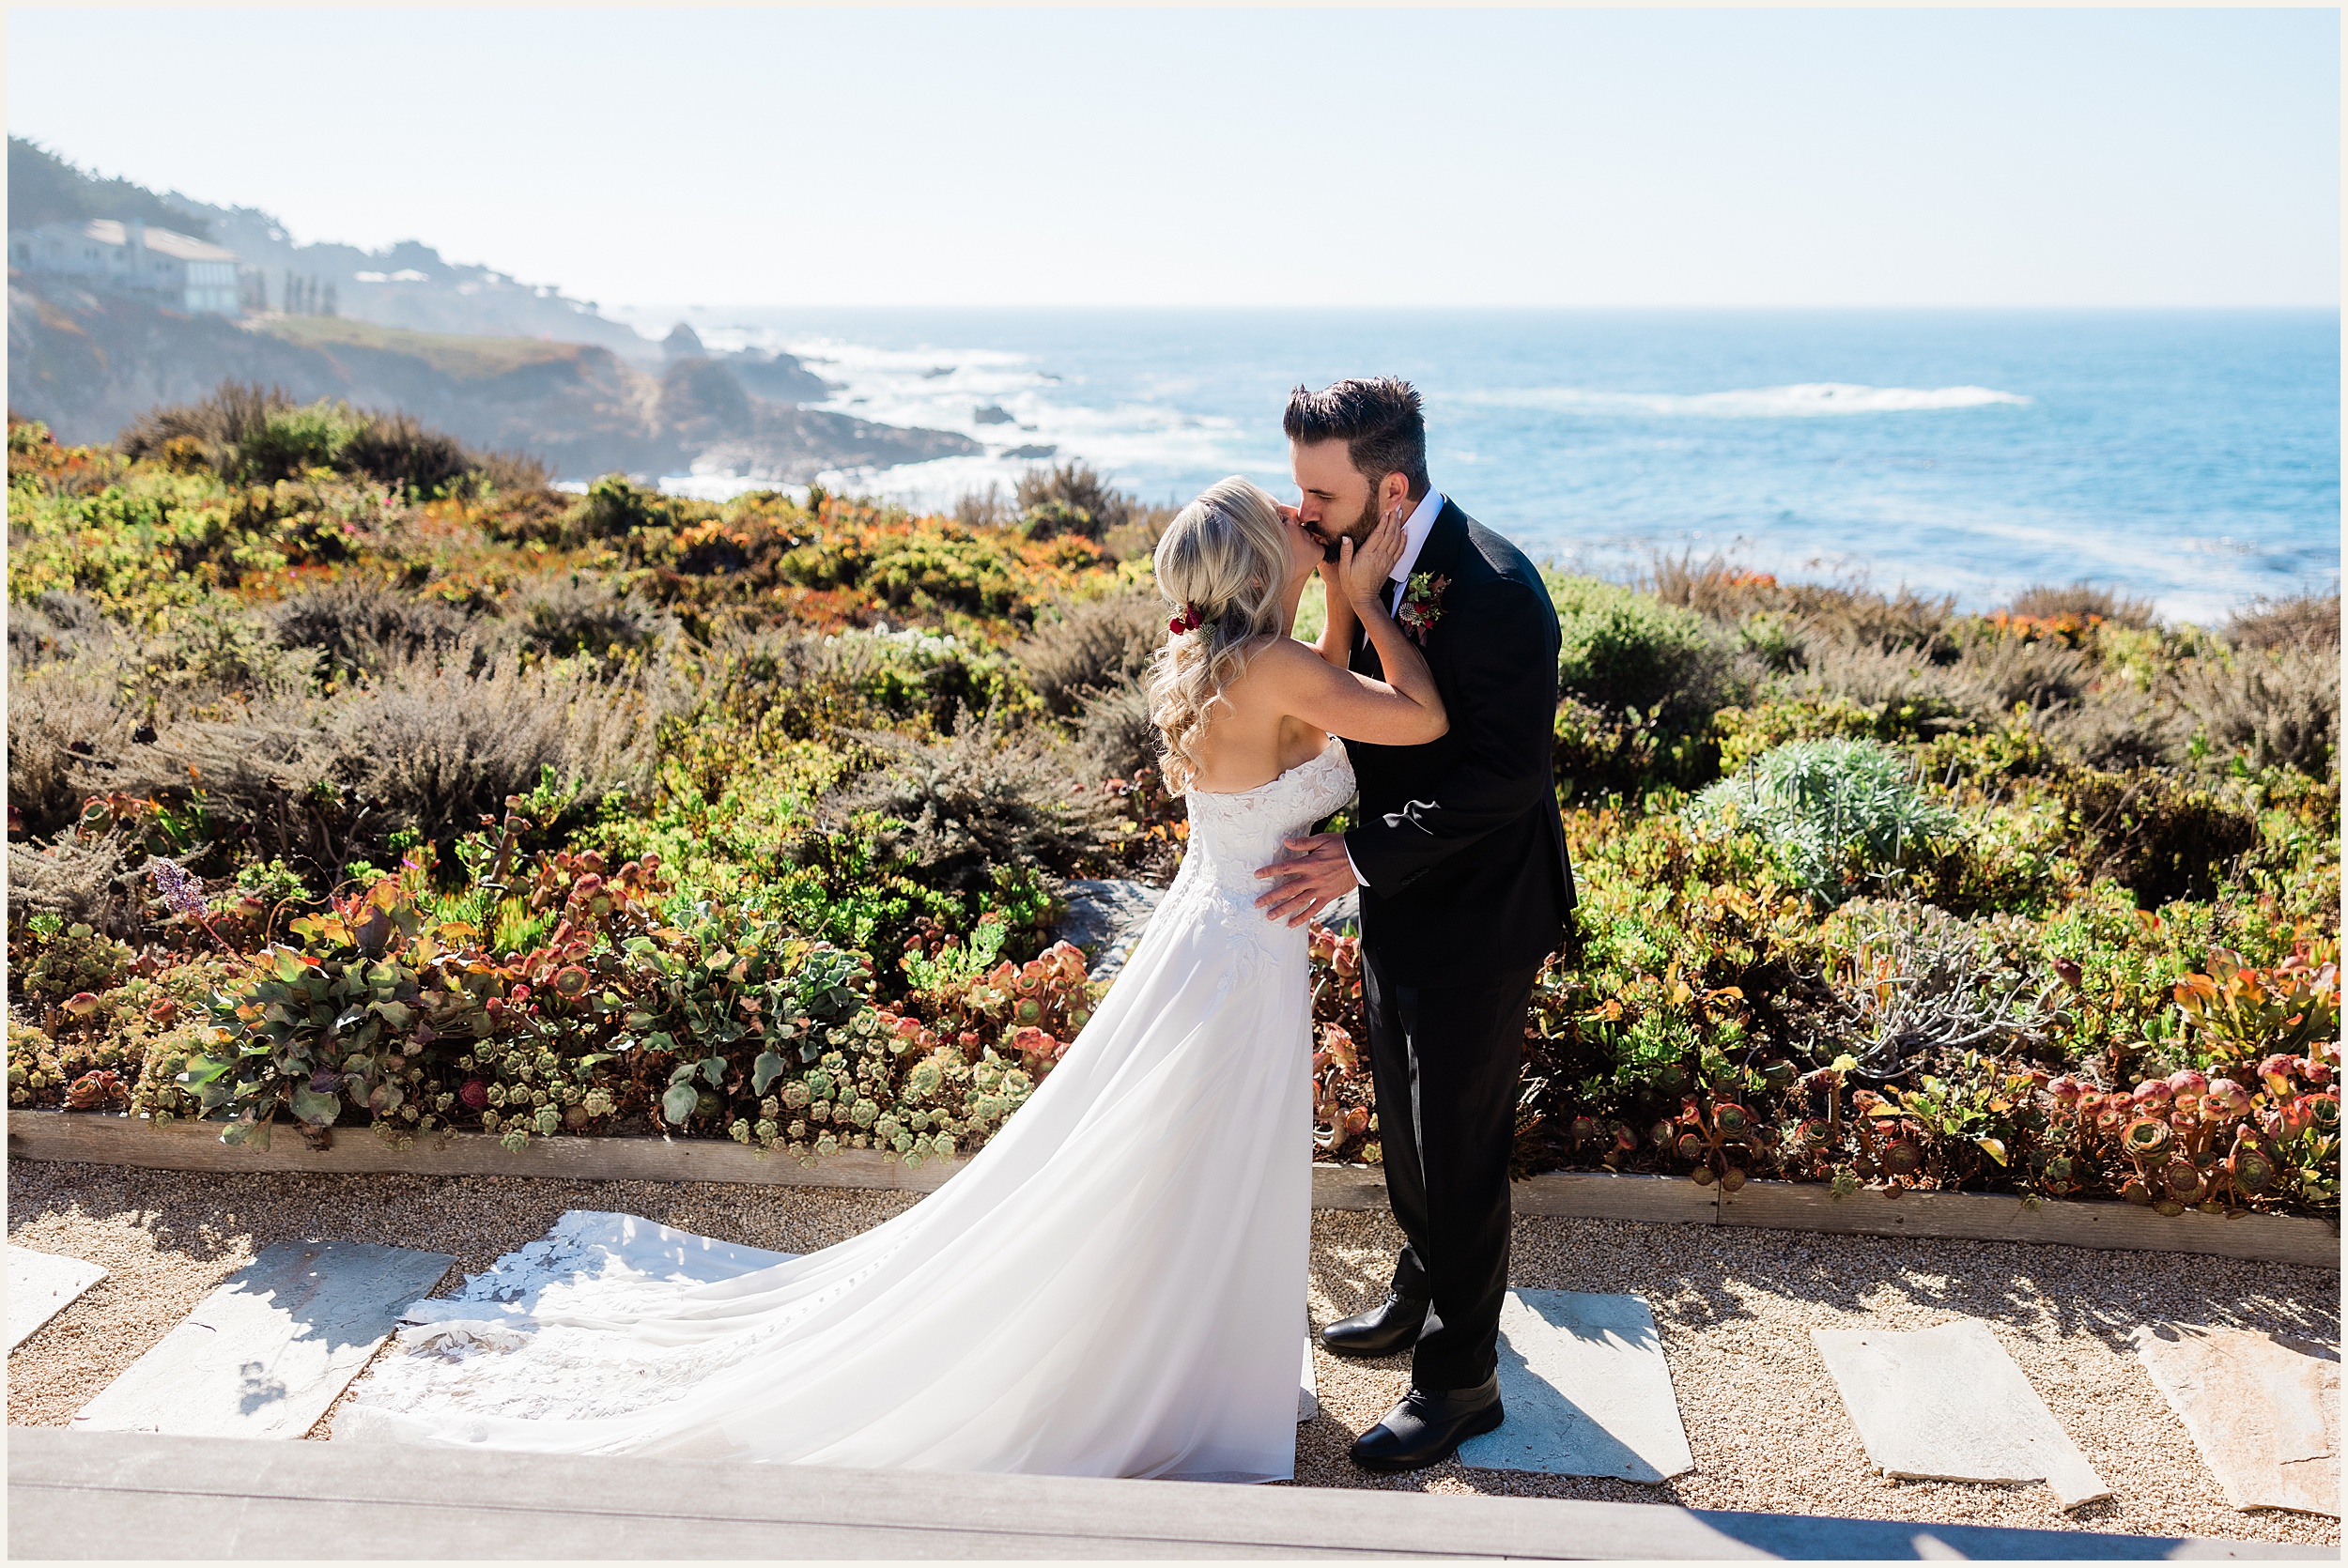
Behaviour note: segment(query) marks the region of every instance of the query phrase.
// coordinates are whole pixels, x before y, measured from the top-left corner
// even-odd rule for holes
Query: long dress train
[[[1182,870],[1097,1012],[1031,1098],[962,1171],[910,1210],[845,1242],[788,1261],[690,1285],[585,1264],[511,1311],[426,1301],[412,1314],[443,1319],[403,1333],[401,1348],[354,1391],[333,1435],[554,1453],[643,1453],[867,1467],[1243,1481],[1291,1478],[1305,1306],[1310,1193],[1310,1018],[1306,934],[1263,917],[1255,869],[1282,856],[1281,839],[1336,810],[1354,791],[1343,746],[1333,740],[1318,758],[1244,793],[1189,793],[1191,833]]]

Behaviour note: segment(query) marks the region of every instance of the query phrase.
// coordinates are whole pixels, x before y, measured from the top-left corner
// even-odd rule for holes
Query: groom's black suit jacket
[[[1346,846],[1366,884],[1361,892],[1363,941],[1398,985],[1459,985],[1532,967],[1559,947],[1576,897],[1555,792],[1552,754],[1560,633],[1553,605],[1537,569],[1514,546],[1445,500],[1412,571],[1448,580],[1423,650],[1450,721],[1446,734],[1422,746],[1389,746],[1347,743],[1360,793],[1358,823],[1345,835]],[[1378,654],[1361,638],[1350,668],[1383,679]]]

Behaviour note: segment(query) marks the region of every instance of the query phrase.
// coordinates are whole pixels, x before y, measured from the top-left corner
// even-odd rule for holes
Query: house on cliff
[[[136,220],[96,219],[53,223],[9,233],[8,243],[10,268],[98,289],[136,295],[193,314],[239,315],[241,307],[238,254],[223,247]]]

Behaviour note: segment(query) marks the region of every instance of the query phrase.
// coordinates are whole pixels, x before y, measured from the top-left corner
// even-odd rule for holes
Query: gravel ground
[[[2274,1511],[2234,1512],[2135,1358],[2126,1335],[2137,1324],[2169,1319],[2263,1330],[2338,1346],[2340,1279],[2326,1271],[2211,1258],[1918,1238],[1876,1238],[1531,1217],[1517,1221],[1510,1278],[1522,1286],[1642,1294],[1653,1310],[1697,1468],[1663,1485],[1474,1469],[1454,1462],[1405,1476],[1377,1477],[1352,1467],[1344,1451],[1405,1390],[1407,1358],[1359,1363],[1317,1353],[1321,1416],[1299,1427],[1298,1484],[1675,1502],[1691,1507],[2340,1545],[2338,1521]],[[565,1208],[618,1209],[734,1242],[803,1253],[861,1231],[918,1201],[915,1194],[739,1186],[475,1177],[228,1176],[10,1161],[8,1230],[12,1243],[99,1262],[111,1274],[8,1358],[8,1423],[57,1426],[259,1250],[277,1240],[331,1236],[450,1252],[458,1259],[442,1290],[547,1229]],[[1808,1333],[1813,1327],[1925,1328],[1962,1315],[1985,1317],[2116,1496],[2064,1514],[2045,1487],[1892,1481],[1873,1472]],[[1310,1311],[1316,1327],[1360,1309],[1381,1296],[1400,1236],[1386,1214],[1323,1211],[1315,1214]]]

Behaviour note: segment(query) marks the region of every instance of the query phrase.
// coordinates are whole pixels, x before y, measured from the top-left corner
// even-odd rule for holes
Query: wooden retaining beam
[[[2333,1224],[2312,1218],[2248,1213],[2158,1215],[2150,1209],[2113,1200],[2043,1202],[2033,1208],[2014,1195],[1908,1192],[1893,1200],[1867,1191],[1837,1198],[1826,1185],[1753,1181],[1733,1195],[1676,1176],[1560,1171],[1517,1182],[1512,1194],[1516,1214],[1698,1223],[1839,1234],[1978,1239],[2216,1255],[2339,1270],[2341,1238]],[[8,1115],[8,1154],[12,1158],[198,1171],[523,1176],[581,1180],[682,1181],[927,1192],[945,1183],[963,1161],[928,1161],[917,1169],[874,1151],[844,1150],[803,1166],[796,1158],[714,1139],[535,1137],[517,1154],[485,1133],[420,1138],[403,1154],[363,1130],[343,1130],[330,1149],[314,1152],[288,1128],[267,1153],[222,1145],[216,1124],[177,1122],[159,1128],[123,1115],[14,1110]],[[1372,1210],[1385,1207],[1384,1177],[1375,1167],[1317,1163],[1313,1168],[1316,1208]]]

